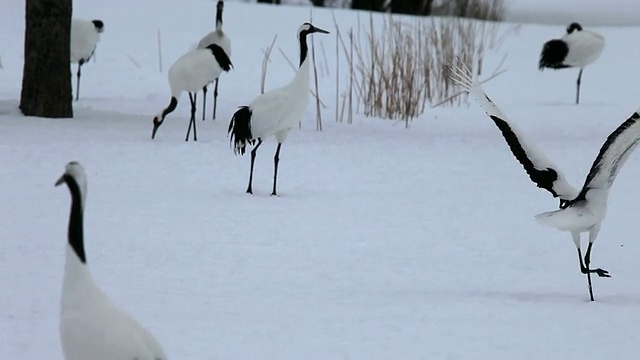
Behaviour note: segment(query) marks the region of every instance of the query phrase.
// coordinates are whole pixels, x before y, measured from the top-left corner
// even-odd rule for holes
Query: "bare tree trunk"
[[[364,10],[377,11],[384,11],[384,5],[385,1],[383,0],[352,0],[352,4],[351,8],[354,9]]]
[[[26,0],[26,23],[24,53],[24,65],[20,109],[24,115],[54,118],[64,118],[73,117],[70,60],[70,35],[72,8],[72,0]]]
[[[434,0],[425,0],[423,5],[422,14],[427,16],[430,15],[431,15],[432,9],[433,4]]]
[[[431,8],[434,0],[391,0],[390,4],[392,13],[406,14],[417,15],[429,15],[431,12]]]
[[[456,3],[457,7],[456,12],[456,16],[461,17],[467,17],[468,12],[469,8],[470,0],[461,0]]]
[[[323,0],[311,0],[314,6],[320,7],[324,7],[325,5],[325,1]]]

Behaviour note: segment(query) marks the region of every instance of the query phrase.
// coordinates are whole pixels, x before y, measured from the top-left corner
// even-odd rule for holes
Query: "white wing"
[[[168,75],[170,84],[172,89],[178,89],[191,92],[198,92],[205,86],[216,79],[221,74],[222,70],[209,49],[196,49],[185,54],[176,61],[171,67]]]
[[[533,182],[540,188],[547,190],[555,197],[559,197],[562,203],[574,199],[578,194],[578,190],[569,184],[560,170],[537,146],[528,139],[518,129],[485,93],[480,83],[474,80],[471,71],[467,68],[463,69],[453,66],[449,69],[452,73],[451,79],[473,96],[487,114],[494,122],[502,134],[515,158],[519,161]]]
[[[307,105],[309,96],[308,90],[304,91],[292,91],[296,88],[289,84],[285,86],[265,93],[253,100],[249,106],[252,111],[251,130],[254,138],[265,138],[276,134],[284,130],[288,130],[296,126],[301,119]]]
[[[590,196],[589,192],[595,189],[598,194],[606,194],[617,176],[620,170],[630,155],[637,146],[640,139],[640,109],[639,109],[608,136],[593,164],[586,178],[584,185],[577,198],[570,203],[574,203],[585,199]]]
[[[211,32],[206,35],[201,39],[197,45],[197,49],[202,49],[206,48],[209,44],[216,44],[220,46],[230,58],[231,56],[231,46],[229,37],[225,33],[221,31],[215,31]]]
[[[603,50],[605,45],[605,41],[603,36],[595,32],[587,30],[583,30],[581,31],[575,31],[570,34],[565,35],[562,40],[567,44],[569,51],[563,62],[563,64],[571,66],[583,67],[595,61],[599,57]]]

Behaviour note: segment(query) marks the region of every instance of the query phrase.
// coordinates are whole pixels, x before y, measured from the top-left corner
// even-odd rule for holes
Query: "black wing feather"
[[[534,165],[527,155],[517,136],[513,131],[507,122],[494,115],[489,115],[501,132],[507,143],[512,153],[522,165],[532,181],[536,183],[537,187],[545,189],[555,197],[560,196],[554,191],[553,186],[554,182],[558,179],[558,174],[554,169],[550,168],[543,170],[536,169]]]

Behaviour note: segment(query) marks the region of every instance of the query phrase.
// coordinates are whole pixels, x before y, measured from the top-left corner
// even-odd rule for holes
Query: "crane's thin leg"
[[[573,240],[578,252],[579,261],[581,273],[587,275],[588,284],[589,290],[590,300],[594,301],[591,278],[590,273],[597,273],[601,277],[610,277],[607,271],[599,268],[597,269],[589,269],[590,261],[590,254],[593,242],[597,236],[597,234],[599,231],[599,227],[593,227],[590,232],[589,243],[586,255],[583,263],[583,259],[580,247],[580,233],[576,232],[571,233]]]
[[[591,302],[592,301],[594,301],[593,291],[592,288],[592,284],[589,269],[584,265],[582,256],[580,248],[578,248],[578,252],[580,265],[582,273],[587,275],[588,284],[588,288]]]
[[[218,84],[219,78],[215,80],[214,94],[213,105],[213,115],[212,119],[215,120],[216,116],[217,101],[218,91]]]
[[[206,106],[206,102],[207,86],[204,86],[203,89],[203,95],[202,118],[203,122],[205,120]]]
[[[279,160],[279,155],[282,143],[278,143],[276,152],[274,156],[274,170],[273,189],[271,195],[275,196],[277,195],[276,190],[277,177]]]
[[[78,63],[77,78],[76,95],[76,99],[74,100],[78,101],[79,99],[80,86],[81,68],[82,64],[83,66],[84,60],[82,59],[81,58],[79,62]]]
[[[574,243],[577,249],[581,273],[587,275],[588,284],[588,288],[590,296],[591,301],[594,301],[591,278],[588,270],[583,263],[583,259],[580,246],[581,248],[580,233],[578,232],[572,232],[571,234]]]
[[[585,256],[585,266],[589,273],[595,273],[600,277],[611,277],[608,271],[600,268],[594,269],[590,269],[590,262],[591,262],[590,258],[593,242],[589,242]]]
[[[191,107],[191,116],[187,134],[185,140],[186,141],[188,141],[189,136],[192,125],[193,127],[193,137],[194,141],[197,141],[196,124],[195,118],[196,110],[196,94],[189,92],[189,95]]]
[[[582,256],[580,248],[578,248],[578,252],[580,265],[582,273],[587,275],[589,291],[590,299],[592,302],[594,299],[592,287],[592,283],[590,273],[596,273],[600,277],[610,277],[609,273],[605,270],[600,268],[596,269],[589,269],[590,261],[590,256],[591,250],[593,243],[590,241],[584,258],[584,262],[583,264]]]
[[[583,72],[583,71],[582,67],[579,72],[579,74],[577,80],[577,85],[576,100],[576,104],[579,104],[580,94],[581,77]]]
[[[258,142],[251,152],[251,159],[250,172],[249,183],[246,192],[252,194],[253,194],[252,189],[252,180],[253,176],[254,164],[255,159],[257,150],[262,143],[262,139],[258,138]]]

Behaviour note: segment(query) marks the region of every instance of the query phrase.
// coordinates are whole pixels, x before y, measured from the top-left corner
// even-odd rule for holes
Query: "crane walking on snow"
[[[70,62],[78,64],[77,75],[76,98],[76,102],[79,98],[80,87],[81,67],[90,60],[94,53],[101,34],[104,29],[104,23],[100,20],[90,20],[79,19],[72,19],[71,26],[70,49]]]
[[[580,24],[576,23],[572,23],[567,28],[567,33],[563,38],[550,40],[544,44],[540,57],[539,64],[539,69],[542,70],[546,68],[559,69],[574,67],[580,68],[577,80],[576,89],[576,104],[579,104],[581,79],[584,68],[598,59],[602,52],[605,45],[604,37],[599,33],[589,30],[584,30]]]
[[[219,45],[230,58],[231,56],[231,45],[230,38],[225,33],[222,28],[223,24],[222,18],[224,6],[224,2],[221,0],[217,2],[216,21],[216,26],[215,31],[209,33],[200,40],[197,46],[198,49],[203,49],[212,44]],[[212,119],[215,120],[216,114],[218,90],[219,77],[215,79],[213,103],[213,114]],[[203,87],[203,103],[202,120],[205,120],[206,106],[206,97],[208,84]]]
[[[153,127],[151,139],[154,139],[157,131],[164,121],[167,115],[175,110],[182,91],[187,91],[189,94],[191,109],[191,117],[185,141],[188,141],[189,135],[193,126],[193,139],[197,142],[196,123],[195,119],[196,107],[196,93],[206,85],[216,79],[222,71],[229,71],[232,66],[232,64],[226,52],[219,46],[215,44],[211,44],[204,49],[195,49],[185,54],[174,63],[169,70],[168,77],[171,90],[171,98],[168,107],[162,111],[153,118]]]
[[[610,277],[608,271],[600,268],[594,269],[590,268],[592,247],[606,214],[609,191],[622,166],[636,147],[640,138],[640,108],[634,112],[607,137],[592,165],[582,187],[579,191],[568,183],[559,168],[548,159],[542,151],[526,138],[486,94],[478,81],[474,80],[471,70],[452,67],[452,80],[474,97],[501,132],[514,156],[522,165],[532,181],[541,187],[560,199],[559,210],[542,213],[535,217],[541,224],[570,232],[578,253],[581,272],[587,275],[590,299],[594,301],[590,274],[595,273],[600,277]],[[583,261],[580,240],[580,235],[585,232],[589,233],[587,250]]]
[[[309,95],[309,66],[307,36],[314,33],[321,33],[328,34],[328,31],[318,28],[309,23],[304,23],[298,30],[298,37],[300,49],[300,63],[298,71],[293,80],[285,86],[260,95],[247,106],[240,107],[233,116],[230,122],[228,130],[235,154],[244,155],[247,144],[257,143],[251,152],[251,162],[249,182],[246,192],[252,194],[252,179],[256,152],[266,137],[275,136],[278,143],[274,159],[274,173],[272,195],[277,195],[276,188],[279,159],[281,147],[291,129],[297,125],[301,119],[308,103]]]
[[[58,186],[64,183],[68,186],[71,196],[71,207],[68,228],[68,243],[66,249],[66,261],[63,280],[60,322],[59,332],[65,360],[78,360],[143,359],[166,360],[165,353],[152,334],[128,314],[117,307],[95,283],[87,266],[84,242],[83,219],[87,193],[87,185],[86,174],[82,166],[76,162],[69,162],[66,166],[63,174],[54,185]]]

